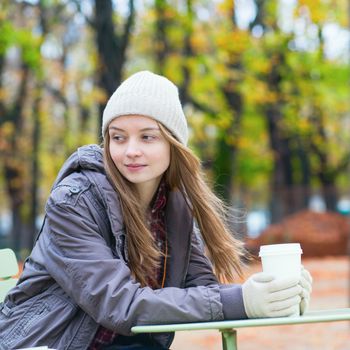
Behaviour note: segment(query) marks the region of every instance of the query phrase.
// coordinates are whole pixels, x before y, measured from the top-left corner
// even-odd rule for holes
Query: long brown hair
[[[235,271],[241,278],[242,274],[241,259],[244,253],[243,243],[234,237],[227,225],[228,210],[221,200],[214,194],[206,182],[205,177],[201,169],[201,164],[197,156],[188,148],[180,143],[162,124],[158,123],[160,129],[164,137],[170,144],[171,159],[169,167],[165,174],[165,180],[170,189],[181,191],[197,223],[206,246],[206,251],[213,264],[214,271],[219,281],[225,283],[232,283],[235,278]],[[119,195],[127,236],[127,244],[129,260],[129,266],[136,280],[144,286],[151,280],[155,283],[153,276],[153,271],[159,264],[161,254],[156,246],[149,228],[145,224],[144,213],[141,208],[137,193],[133,184],[123,177],[116,167],[111,157],[109,146],[110,140],[108,127],[104,139],[104,161],[107,174]]]

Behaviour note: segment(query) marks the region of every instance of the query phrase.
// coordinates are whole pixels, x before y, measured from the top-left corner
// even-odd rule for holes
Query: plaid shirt
[[[165,207],[166,203],[167,195],[166,185],[164,181],[161,181],[158,190],[157,194],[153,203],[152,208],[150,213],[149,222],[151,232],[159,250],[165,254],[167,253],[166,248],[165,212]],[[88,349],[89,350],[99,350],[103,346],[112,344],[116,338],[118,334],[117,333],[102,326],[101,325],[98,329],[94,338]],[[148,283],[149,287],[154,289],[162,285],[163,274],[166,267],[164,261],[154,272],[157,281],[157,285],[153,283],[149,279]]]

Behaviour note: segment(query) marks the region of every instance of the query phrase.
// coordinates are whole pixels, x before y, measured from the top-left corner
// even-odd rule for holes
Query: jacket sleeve
[[[149,324],[222,320],[224,316],[220,294],[220,287],[216,284],[205,286],[190,287],[184,289],[172,287],[156,290],[147,287],[141,288],[139,284],[133,280],[128,266],[121,259],[116,259],[104,238],[100,235],[98,226],[91,211],[90,196],[83,193],[74,194],[74,200],[68,188],[64,186],[53,191],[46,207],[47,216],[46,227],[38,242],[44,255],[46,267],[50,274],[67,294],[88,314],[98,323],[123,335],[131,335],[130,328],[137,324]]]
[[[204,244],[201,238],[200,232],[197,226],[194,225],[192,236],[191,252],[189,262],[189,266],[186,278],[186,287],[191,287],[201,285],[207,286],[211,285],[220,284],[213,272],[213,268],[211,263],[204,253]],[[220,296],[223,307],[224,319],[243,319],[247,318],[244,306],[241,284],[232,284],[230,285],[220,285]]]

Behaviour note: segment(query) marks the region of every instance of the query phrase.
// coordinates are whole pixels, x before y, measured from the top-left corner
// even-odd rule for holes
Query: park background
[[[262,243],[301,241],[305,258],[310,258],[310,266],[325,266],[327,275],[336,265],[342,276],[335,303],[324,304],[342,307],[348,306],[348,260],[350,228],[350,89],[349,85],[350,35],[350,3],[345,0],[134,0],[40,0],[22,1],[0,0],[0,247],[12,247],[21,260],[28,255],[43,218],[45,203],[56,175],[65,159],[81,145],[101,142],[100,132],[102,112],[108,98],[124,78],[137,71],[146,69],[165,75],[178,86],[190,130],[190,145],[202,160],[203,168],[214,189],[232,209],[232,226],[253,254]],[[322,269],[313,272],[322,280]],[[329,259],[335,256],[334,265]]]

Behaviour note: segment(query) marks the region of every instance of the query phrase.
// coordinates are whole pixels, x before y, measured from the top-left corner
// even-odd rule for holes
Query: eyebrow
[[[159,131],[161,130],[157,127],[147,127],[142,129],[139,131],[145,132],[143,131],[147,131],[154,130]],[[125,130],[120,128],[118,128],[114,126],[110,126],[109,129],[109,130],[113,130],[125,132]]]

